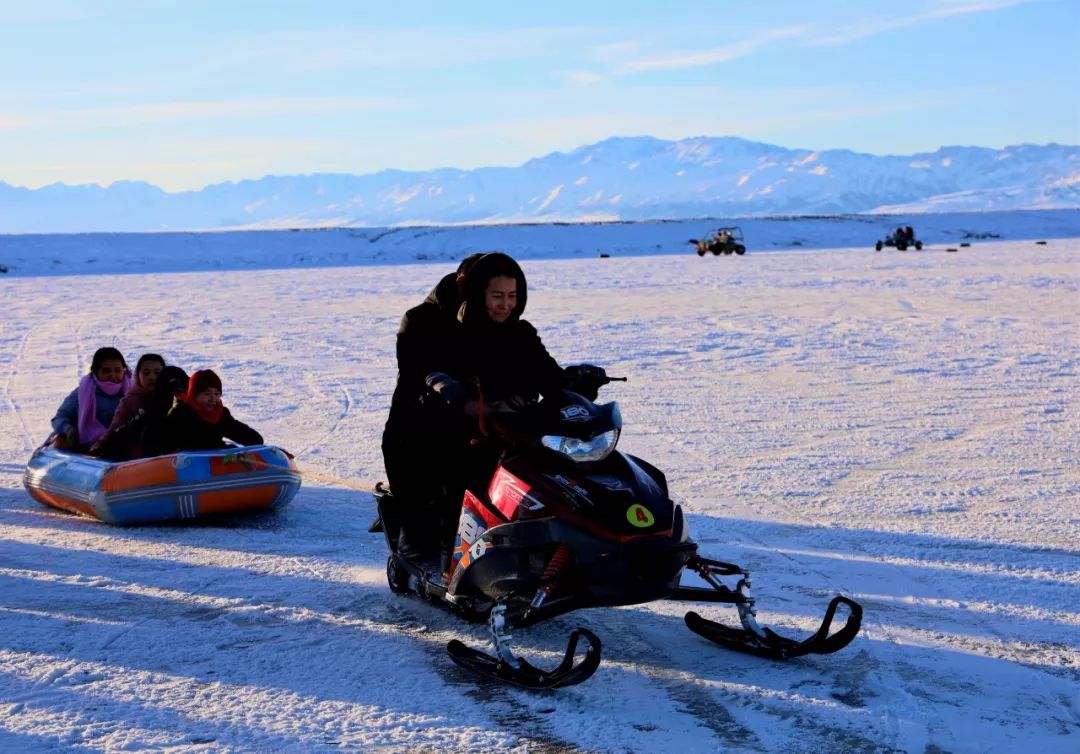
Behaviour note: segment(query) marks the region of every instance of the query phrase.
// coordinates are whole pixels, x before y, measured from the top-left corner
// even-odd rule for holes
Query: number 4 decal
[[[639,528],[647,528],[651,526],[655,523],[655,518],[647,508],[640,504],[633,504],[627,511],[626,517],[630,524]]]

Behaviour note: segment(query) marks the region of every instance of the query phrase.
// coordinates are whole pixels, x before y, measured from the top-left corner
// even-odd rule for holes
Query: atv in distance
[[[726,254],[733,254],[743,255],[746,251],[743,235],[740,227],[720,227],[710,232],[702,239],[691,239],[687,242],[695,245],[698,256],[704,256],[707,252],[711,252],[715,255]]]
[[[916,250],[920,250],[924,247],[922,241],[916,240],[913,228],[910,226],[898,227],[895,232],[887,237],[883,240],[879,240],[875,245],[875,250],[880,251],[885,247],[894,247],[900,251],[905,251],[908,247],[913,246]]]

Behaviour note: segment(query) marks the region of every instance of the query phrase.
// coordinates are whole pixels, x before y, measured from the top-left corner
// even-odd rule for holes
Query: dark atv
[[[913,228],[910,226],[898,227],[895,232],[890,235],[883,240],[879,240],[875,245],[875,250],[880,251],[885,247],[894,247],[900,251],[904,251],[913,246],[916,250],[920,250],[924,247],[922,241],[916,240]]]
[[[469,620],[489,623],[494,655],[484,654],[454,639],[446,646],[454,663],[488,677],[535,689],[574,685],[588,679],[600,665],[601,641],[584,627],[572,630],[563,661],[552,670],[541,670],[513,653],[510,632],[582,608],[640,604],[662,599],[735,605],[742,627],[728,627],[688,611],[684,621],[691,631],[728,648],[777,659],[838,651],[858,634],[863,609],[843,595],[832,598],[819,631],[802,641],[786,638],[757,623],[748,572],[737,565],[703,558],[689,533],[682,508],[671,500],[664,474],[646,461],[615,449],[623,425],[617,403],[596,404],[581,394],[568,391],[512,412],[479,411],[486,442],[497,442],[503,453],[488,486],[464,493],[453,558],[447,579],[437,563],[408,560],[397,552],[399,524],[391,491],[380,483],[374,492],[390,552],[387,562],[387,582],[394,593],[415,593],[447,607]],[[599,387],[612,381],[600,367],[574,366],[580,391],[595,397]],[[847,624],[830,635],[834,615],[841,604],[848,608]],[[708,586],[681,585],[682,573],[691,570]]]
[[[738,226],[718,228],[710,232],[703,239],[691,239],[687,242],[695,245],[698,256],[703,256],[709,252],[715,255],[725,254],[729,255],[733,253],[740,255],[745,254],[746,248],[742,232]]]

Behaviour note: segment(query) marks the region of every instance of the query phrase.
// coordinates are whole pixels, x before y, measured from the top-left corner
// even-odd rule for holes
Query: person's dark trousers
[[[398,553],[404,557],[417,560],[434,559],[440,554],[441,506],[443,494],[444,463],[428,436],[417,434],[402,436],[388,430],[383,437],[382,445],[385,467],[395,506],[394,514],[400,526],[397,543]]]

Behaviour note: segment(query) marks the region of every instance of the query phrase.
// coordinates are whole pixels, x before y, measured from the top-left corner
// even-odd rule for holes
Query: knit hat
[[[193,398],[208,388],[215,388],[222,391],[222,383],[219,377],[211,370],[208,369],[204,370],[197,370],[190,376],[187,394],[189,397]]]
[[[170,397],[178,393],[185,393],[190,379],[185,370],[177,366],[170,365],[163,368],[159,376],[155,390],[163,394],[167,393]]]

